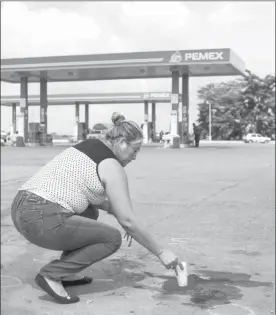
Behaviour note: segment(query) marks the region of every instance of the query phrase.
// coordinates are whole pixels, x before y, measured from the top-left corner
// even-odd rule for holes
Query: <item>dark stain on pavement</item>
[[[188,285],[185,287],[179,287],[175,277],[170,277],[163,285],[163,292],[154,297],[158,299],[166,299],[166,295],[191,295],[190,302],[183,305],[187,305],[199,307],[203,309],[212,307],[217,305],[230,304],[232,300],[236,300],[241,299],[243,295],[241,291],[238,287],[271,287],[274,285],[270,282],[264,282],[252,281],[250,280],[251,276],[246,274],[241,273],[219,272],[207,270],[200,270],[199,272],[201,276],[194,274],[189,275],[188,280]]]

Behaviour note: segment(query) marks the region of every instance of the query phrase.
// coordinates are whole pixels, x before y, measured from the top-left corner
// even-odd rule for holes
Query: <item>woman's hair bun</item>
[[[115,111],[112,115],[111,119],[114,125],[116,126],[121,125],[119,124],[125,120],[125,116],[120,113],[116,112]]]

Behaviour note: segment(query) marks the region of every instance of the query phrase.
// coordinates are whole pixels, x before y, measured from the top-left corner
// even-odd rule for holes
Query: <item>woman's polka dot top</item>
[[[104,160],[110,158],[115,158],[113,152],[103,143],[99,140],[95,139],[89,139],[65,150],[47,164],[19,189],[30,191],[42,197],[60,205],[65,208],[76,213],[81,213],[87,208],[89,204],[100,205],[106,198],[105,190],[98,176],[98,165]]]

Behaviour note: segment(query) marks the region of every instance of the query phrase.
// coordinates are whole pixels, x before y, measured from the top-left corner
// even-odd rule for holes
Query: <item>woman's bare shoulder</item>
[[[99,164],[98,169],[99,176],[101,180],[103,183],[107,181],[108,180],[110,181],[114,179],[121,179],[126,178],[126,174],[124,169],[119,162],[115,159],[109,158],[111,159],[106,159]]]

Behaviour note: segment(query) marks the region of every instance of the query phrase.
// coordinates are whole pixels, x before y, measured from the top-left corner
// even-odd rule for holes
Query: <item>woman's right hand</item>
[[[172,251],[164,249],[158,256],[158,257],[164,266],[168,269],[175,269],[178,263],[178,258]]]

